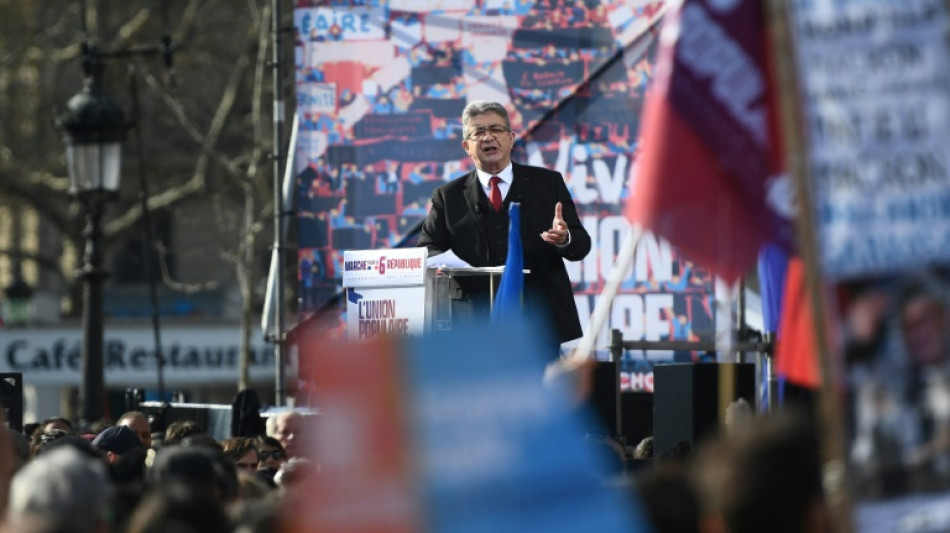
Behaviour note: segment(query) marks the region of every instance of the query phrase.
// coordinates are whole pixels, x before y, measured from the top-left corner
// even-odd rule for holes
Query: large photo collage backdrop
[[[636,159],[640,111],[652,68],[664,2],[640,0],[397,0],[299,1],[295,8],[298,135],[296,155],[300,301],[303,318],[338,298],[343,250],[415,245],[410,233],[425,216],[433,189],[472,170],[473,166],[462,149],[461,111],[469,101],[484,99],[505,103],[517,136],[514,160],[561,171],[594,244],[591,254],[580,263],[567,263],[582,324],[586,324],[630,226],[621,209],[629,194],[629,178]],[[712,340],[715,336],[713,279],[664,241],[646,233],[638,246],[634,263],[612,305],[609,323],[596,344],[606,351],[608,328],[621,329],[625,340]],[[625,390],[652,391],[652,364],[658,361],[693,361],[697,352],[627,352],[623,358],[622,380]]]

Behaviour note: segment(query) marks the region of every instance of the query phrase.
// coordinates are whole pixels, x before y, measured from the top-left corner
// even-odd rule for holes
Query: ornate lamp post
[[[22,278],[17,266],[14,275],[14,280],[8,286],[3,289],[4,296],[2,313],[4,321],[7,326],[18,325],[26,325],[30,320],[30,307],[33,294],[33,289]]]
[[[125,116],[120,106],[102,90],[99,84],[99,73],[101,69],[94,52],[86,53],[87,76],[83,90],[69,100],[66,110],[57,121],[64,134],[68,172],[71,184],[70,193],[83,204],[86,220],[83,235],[85,239],[83,262],[79,275],[83,281],[83,327],[81,401],[80,418],[88,423],[103,417],[105,405],[105,394],[103,364],[103,282],[108,274],[103,268],[100,246],[101,234],[100,221],[104,202],[115,198],[119,187],[121,171],[121,146],[126,130]]]

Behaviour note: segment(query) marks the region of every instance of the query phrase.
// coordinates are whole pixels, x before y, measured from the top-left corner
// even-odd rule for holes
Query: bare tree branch
[[[263,148],[262,118],[261,106],[264,74],[267,58],[268,48],[267,43],[268,27],[271,11],[269,4],[265,4],[260,16],[257,20],[259,25],[258,48],[254,80],[254,88],[252,102],[253,109],[252,114],[254,149],[246,175],[248,179],[254,179],[258,170],[258,162],[261,158]]]
[[[170,206],[204,188],[210,163],[210,157],[213,153],[213,149],[220,137],[223,128],[230,116],[242,78],[244,72],[248,66],[249,61],[243,55],[238,61],[233,70],[214,117],[202,144],[201,152],[192,175],[186,183],[150,197],[148,201],[148,209],[158,209]],[[137,222],[143,213],[140,205],[136,204],[123,215],[113,220],[104,226],[104,233],[107,235],[121,232]]]
[[[162,87],[158,80],[152,74],[145,72],[145,78],[146,84],[161,97],[165,104],[175,117],[192,140],[199,144],[203,144],[207,137],[199,131],[198,127],[192,122],[180,101],[174,96]],[[211,155],[231,174],[240,175],[240,168],[234,162],[229,160],[219,153],[213,152]],[[232,80],[236,79],[232,76]]]
[[[173,35],[173,41],[180,47],[185,46],[190,40],[195,30],[195,26],[198,19],[198,13],[201,6],[201,0],[190,0],[184,11],[176,30]]]
[[[117,37],[113,45],[118,49],[126,47],[133,36],[139,32],[151,16],[151,11],[147,8],[143,8],[127,22],[120,27],[117,33]]]
[[[218,282],[213,280],[201,283],[184,283],[173,279],[169,271],[167,259],[168,251],[162,243],[156,242],[155,248],[159,256],[159,263],[162,276],[163,284],[176,291],[187,294],[192,294],[217,289],[219,285]]]
[[[30,179],[22,179],[23,174],[13,169],[5,168],[0,168],[0,191],[27,203],[46,217],[50,223],[62,233],[73,238],[78,238],[79,230],[74,221],[78,211],[67,202],[66,191],[55,191],[51,194],[50,187],[36,184],[32,179],[41,177],[48,178],[49,176],[42,172],[28,175]]]

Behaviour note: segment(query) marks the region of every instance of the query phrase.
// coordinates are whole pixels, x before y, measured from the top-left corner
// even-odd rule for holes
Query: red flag
[[[654,84],[645,106],[641,136],[642,151],[631,182],[631,196],[626,207],[627,216],[670,241],[692,259],[729,281],[737,280],[755,261],[760,247],[770,240],[789,245],[792,236],[788,210],[768,206],[766,199],[779,181],[770,179],[781,169],[774,100],[761,2],[754,0],[715,1],[686,0],[678,11],[672,14],[664,30]]]
[[[820,385],[821,375],[818,366],[818,352],[817,343],[814,333],[811,302],[806,286],[804,262],[800,258],[794,257],[789,261],[786,279],[782,316],[776,344],[775,364],[777,373],[792,383],[800,386],[816,388]]]
[[[422,530],[419,522],[421,514],[414,481],[410,444],[409,422],[405,408],[406,391],[401,379],[405,354],[398,353],[395,341],[386,337],[358,343],[310,337],[311,344],[301,345],[301,378],[315,384],[316,400],[322,412],[307,425],[303,437],[306,455],[320,465],[319,475],[305,479],[302,485],[289,493],[285,533],[317,531],[332,533],[409,533]]]

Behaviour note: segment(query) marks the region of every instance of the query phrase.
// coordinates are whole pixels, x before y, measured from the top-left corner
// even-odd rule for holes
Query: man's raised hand
[[[551,228],[541,233],[542,239],[546,242],[553,245],[565,245],[568,241],[568,228],[566,223],[563,218],[562,211],[562,203],[558,202],[555,207],[555,213]]]

